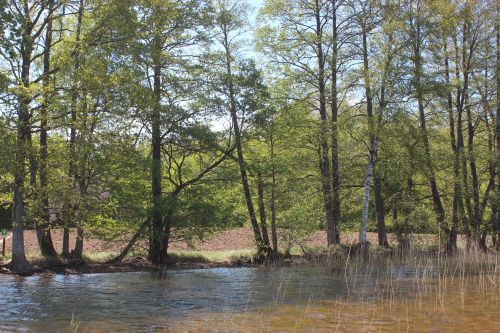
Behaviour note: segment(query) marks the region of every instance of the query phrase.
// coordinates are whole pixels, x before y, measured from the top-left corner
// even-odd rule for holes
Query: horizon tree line
[[[216,230],[250,223],[259,257],[273,258],[299,238],[319,228],[327,229],[327,246],[340,243],[342,231],[359,230],[359,246],[367,247],[367,230],[378,232],[378,246],[390,247],[387,232],[395,232],[399,246],[410,247],[410,233],[434,232],[447,252],[457,252],[457,235],[465,234],[468,249],[500,248],[500,31],[500,2],[496,0],[267,0],[257,14],[256,26],[249,25],[250,6],[240,1],[228,0],[42,0],[0,0],[0,128],[1,148],[0,205],[12,208],[13,242],[11,268],[20,274],[31,270],[24,248],[24,228],[35,228],[42,256],[57,256],[50,230],[57,227],[63,228],[62,257],[82,259],[86,233],[110,238],[128,234],[127,244],[115,260],[122,260],[141,237],[147,237],[149,259],[155,264],[167,264],[169,241],[202,238]],[[76,230],[75,248],[70,249],[70,232]]]

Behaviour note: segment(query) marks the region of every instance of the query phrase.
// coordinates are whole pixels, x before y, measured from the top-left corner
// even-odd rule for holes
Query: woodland
[[[139,240],[147,239],[147,257],[156,266],[169,262],[169,243],[174,239],[200,240],[218,231],[250,225],[255,241],[256,256],[272,260],[280,256],[282,237],[295,237],[326,229],[328,247],[339,243],[343,233],[359,232],[359,248],[368,248],[367,231],[378,233],[378,243],[371,246],[410,248],[412,234],[436,234],[440,251],[500,251],[500,2],[496,0],[87,0],[0,0],[0,227],[12,230],[11,270],[22,275],[32,269],[24,248],[24,230],[36,230],[41,256],[83,259],[84,241],[88,234],[109,239],[129,235],[116,259],[122,260]],[[64,229],[62,254],[56,251],[50,231]],[[70,248],[70,229],[77,232],[75,246]],[[390,245],[387,234],[396,234],[397,242]],[[461,247],[457,239],[463,235],[466,241]]]

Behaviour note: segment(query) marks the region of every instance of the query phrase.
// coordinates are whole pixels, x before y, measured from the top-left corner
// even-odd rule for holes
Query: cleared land
[[[238,228],[230,230],[218,232],[208,239],[204,241],[199,241],[193,244],[183,241],[172,241],[169,248],[172,252],[181,251],[222,251],[253,250],[255,245],[251,228]],[[127,237],[113,241],[108,241],[94,237],[86,237],[84,244],[84,252],[89,253],[117,253],[123,248],[127,241]],[[294,237],[291,242],[283,241],[280,244],[280,249],[284,249],[290,242],[293,248],[301,245],[305,248],[313,248],[324,247],[326,244],[326,231],[317,231],[307,237],[298,239]],[[25,249],[28,254],[37,254],[39,250],[35,231],[31,230],[24,231],[25,243]],[[429,245],[436,241],[435,235],[414,235],[413,238],[416,244],[425,244]],[[55,247],[58,252],[62,252],[62,230],[56,229],[52,231],[52,236]],[[357,242],[357,233],[342,233],[341,243],[350,244]],[[367,240],[373,244],[377,244],[377,233],[368,233]],[[7,254],[11,252],[12,238],[8,237],[6,245]],[[71,231],[70,242],[70,249],[74,246],[76,233]],[[389,242],[392,244],[398,243],[394,234],[388,234]],[[147,244],[144,240],[137,245],[139,249]]]

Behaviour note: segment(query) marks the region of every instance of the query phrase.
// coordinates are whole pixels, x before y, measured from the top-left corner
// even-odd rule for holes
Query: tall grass
[[[498,331],[500,320],[498,313],[500,302],[500,273],[499,256],[495,253],[484,253],[479,251],[461,252],[453,256],[435,252],[414,250],[401,254],[395,253],[382,255],[377,251],[371,251],[364,255],[353,256],[333,248],[328,254],[310,255],[299,269],[307,269],[311,264],[325,267],[334,278],[332,288],[338,288],[337,283],[345,284],[347,295],[330,300],[305,299],[303,304],[287,304],[286,297],[288,285],[284,279],[273,282],[273,304],[245,312],[205,315],[199,319],[203,326],[198,326],[198,319],[191,319],[183,327],[194,327],[189,331],[254,332],[337,332],[410,332],[430,331],[443,332],[470,331]]]

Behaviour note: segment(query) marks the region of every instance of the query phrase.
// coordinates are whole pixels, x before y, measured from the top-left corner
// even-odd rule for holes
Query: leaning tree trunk
[[[418,115],[420,123],[420,130],[423,143],[427,176],[431,189],[431,193],[434,211],[436,215],[436,221],[438,226],[446,235],[449,234],[445,221],[445,212],[437,184],[434,166],[431,155],[429,138],[428,134],[425,110],[424,101],[424,93],[422,84],[423,68],[421,50],[420,46],[421,42],[420,27],[418,22],[415,31],[416,34],[413,47],[414,79],[415,91],[417,99],[418,111]]]
[[[232,61],[231,48],[228,35],[227,26],[222,26],[224,37],[223,45],[225,53],[225,61],[227,80],[229,87],[229,106],[232,123],[237,154],[237,158],[246,204],[254,234],[254,237],[259,255],[269,255],[270,249],[269,243],[264,242],[261,231],[259,227],[251,194],[243,152],[241,138],[241,133],[238,119],[236,95],[232,70]]]
[[[430,182],[433,206],[436,217],[437,224],[441,230],[445,231],[446,234],[448,234],[447,229],[445,223],[445,212],[442,204],[441,199],[437,185],[434,167],[430,151],[430,146],[427,129],[424,106],[423,101],[423,95],[420,86],[417,90],[418,105],[420,122],[422,137],[424,145],[424,152],[425,156],[428,175],[429,182]],[[419,79],[416,80],[419,82]]]

